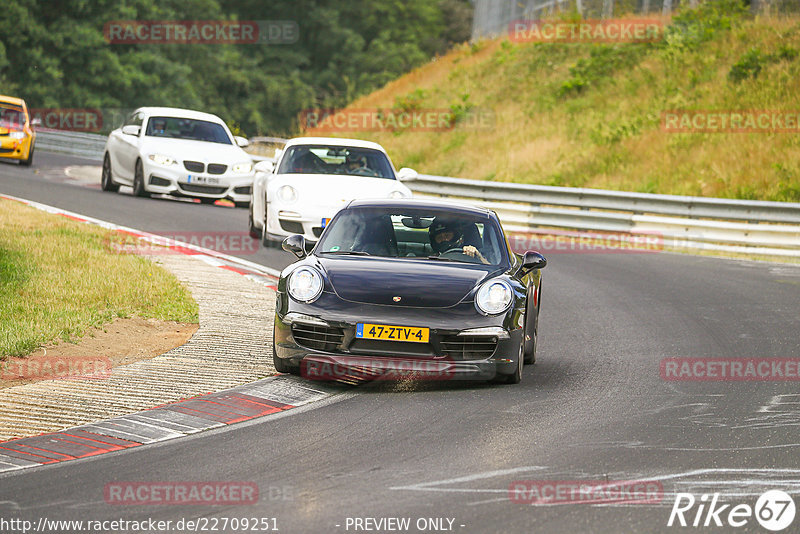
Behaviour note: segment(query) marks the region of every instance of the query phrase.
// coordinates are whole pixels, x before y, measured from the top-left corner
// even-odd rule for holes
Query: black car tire
[[[101,190],[109,192],[115,192],[119,190],[119,185],[114,183],[112,177],[110,158],[107,152],[104,157],[102,169],[101,180]]]
[[[34,152],[35,144],[33,147],[32,145],[28,156],[26,160],[20,160],[20,165],[28,167],[32,165],[33,161]]]
[[[144,183],[143,166],[141,160],[137,160],[135,168],[133,184],[133,192],[134,196],[139,197],[148,197],[149,195],[145,189]]]
[[[280,248],[280,242],[272,240],[267,232],[266,209],[265,211],[265,218],[263,222],[263,228],[261,237],[261,241],[264,248]]]
[[[523,338],[520,343],[520,346],[518,356],[518,363],[515,370],[512,374],[505,377],[506,383],[511,384],[517,384],[521,382],[525,356],[524,353],[524,331],[523,333]]]
[[[521,382],[523,366],[525,362],[524,347],[524,339],[525,333],[523,328],[522,338],[520,341],[518,353],[518,361],[514,372],[508,375],[504,374],[497,374],[490,382],[494,383],[517,384]]]
[[[527,303],[525,321],[525,330],[523,335],[524,345],[524,364],[534,364],[536,360],[536,351],[538,328],[538,321],[539,305],[531,310],[532,295],[529,289],[529,297]],[[526,339],[530,334],[530,340]]]
[[[277,357],[274,342],[274,334],[273,336],[273,363],[275,368],[277,372],[282,373],[287,373],[296,375],[300,375],[300,368],[288,364],[283,360]]]
[[[249,220],[248,218],[249,233],[250,237],[255,240],[260,240],[262,237],[262,231],[254,226],[252,203],[249,209]]]

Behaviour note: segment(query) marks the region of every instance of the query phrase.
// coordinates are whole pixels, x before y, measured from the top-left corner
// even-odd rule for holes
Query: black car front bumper
[[[471,301],[449,308],[425,309],[378,305],[348,303],[329,293],[320,298],[327,302],[304,305],[289,299],[285,293],[279,293],[274,328],[275,356],[289,366],[300,370],[301,374],[311,379],[336,380],[343,378],[388,379],[416,378],[426,380],[490,380],[499,375],[509,375],[516,371],[522,338],[522,311],[514,308],[498,316],[484,316],[478,313]],[[356,323],[370,323],[397,326],[429,327],[429,342],[423,343],[358,339],[356,333]]]

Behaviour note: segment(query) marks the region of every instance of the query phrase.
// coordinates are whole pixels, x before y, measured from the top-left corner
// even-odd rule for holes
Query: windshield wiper
[[[428,256],[427,259],[449,262],[455,262],[464,263],[463,261],[450,258],[445,258],[438,256]]]
[[[347,251],[339,250],[337,251],[327,251],[319,252],[322,254],[345,255],[371,256],[368,252],[362,251]]]

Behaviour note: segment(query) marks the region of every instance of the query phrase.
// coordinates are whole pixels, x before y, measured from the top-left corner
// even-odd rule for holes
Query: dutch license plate
[[[427,343],[429,340],[429,330],[428,328],[381,325],[366,323],[358,323],[356,326],[356,338],[408,342]]]

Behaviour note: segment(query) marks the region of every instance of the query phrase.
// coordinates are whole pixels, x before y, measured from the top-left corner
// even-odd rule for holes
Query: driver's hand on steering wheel
[[[462,248],[464,254],[471,257],[475,257],[479,258],[482,263],[487,264],[489,263],[487,259],[481,254],[475,246],[467,245]]]

